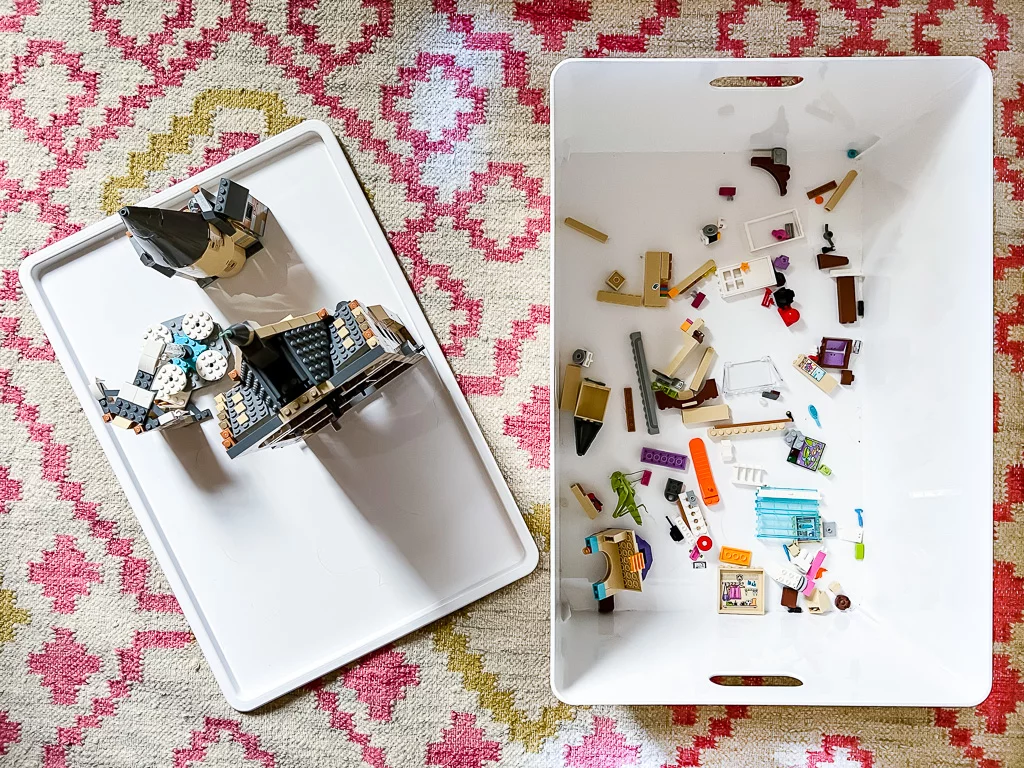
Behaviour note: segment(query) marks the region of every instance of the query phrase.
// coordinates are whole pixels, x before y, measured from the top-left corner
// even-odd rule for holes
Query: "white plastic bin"
[[[992,82],[989,70],[978,59],[946,57],[764,60],[592,60],[564,62],[552,74],[553,281],[552,484],[552,687],[559,699],[578,704],[760,703],[765,704],[968,706],[984,700],[991,687],[992,569]],[[682,319],[700,316],[718,353],[710,374],[722,385],[722,365],[771,356],[784,380],[782,400],[765,408],[757,394],[726,398],[736,422],[775,418],[789,409],[806,435],[826,440],[831,478],[786,464],[778,436],[734,440],[738,462],[765,467],[770,485],[821,489],[823,518],[855,527],[854,507],[864,509],[865,560],[855,561],[852,544],[828,539],[827,580],[838,579],[855,604],[851,612],[790,615],[779,604],[780,588],[769,580],[764,616],[721,615],[716,611],[717,551],[721,544],[753,550],[755,567],[786,560],[780,545],[755,539],[753,490],[734,486],[706,426],[685,428],[675,411],[661,411],[659,435],[647,435],[628,335],[641,330],[650,367],[657,368],[680,347]],[[644,251],[671,251],[676,280],[710,257],[721,266],[751,258],[742,222],[797,208],[806,237],[756,253],[791,257],[788,279],[803,319],[790,329],[753,294],[725,300],[712,277],[698,286],[709,298],[699,312],[684,298],[661,310],[599,304],[594,298],[612,269],[627,276],[625,291],[641,292]],[[642,445],[684,453],[695,435],[706,442],[723,503],[704,511],[716,545],[705,570],[694,570],[681,544],[670,541],[665,517],[676,509],[662,497],[666,477],[677,477],[696,489],[693,469],[677,474],[638,463]],[[584,537],[606,527],[636,528],[653,548],[653,565],[641,593],[620,593],[614,613],[599,615],[589,587],[605,570],[601,558],[582,555]],[[571,414],[557,410],[562,372],[578,346],[593,351],[594,361],[584,374],[613,388],[602,431],[585,457],[575,454]],[[792,368],[796,354],[811,353],[823,335],[862,340],[853,384],[828,397]],[[814,265],[826,220],[861,281],[866,316],[854,325],[838,324],[834,282]],[[627,516],[612,520],[611,471],[653,469],[651,485],[637,490],[649,513],[640,529]],[[784,198],[767,172],[748,166],[752,150],[784,146],[793,172]],[[826,214],[804,192],[854,168],[860,175],[834,213]],[[744,76],[803,78],[789,87],[714,88],[713,79]],[[726,686],[711,681],[716,676],[789,676],[800,686]],[[606,504],[597,520],[587,519],[569,489],[577,481]],[[708,248],[699,242],[700,226],[725,217],[724,239]],[[562,225],[568,215],[610,235],[604,245]],[[633,387],[637,432],[626,433],[621,388]],[[718,197],[720,184],[739,188],[733,202]],[[808,416],[807,405],[817,406],[822,430]]]

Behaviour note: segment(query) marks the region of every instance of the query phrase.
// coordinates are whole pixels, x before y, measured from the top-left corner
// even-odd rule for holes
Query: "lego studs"
[[[201,353],[196,360],[196,371],[200,377],[207,381],[215,381],[221,378],[227,373],[228,365],[227,359],[221,352],[211,349],[207,349]]]
[[[143,336],[143,343],[156,339],[166,344],[171,344],[174,340],[171,332],[164,324],[154,324],[147,328]]]
[[[182,319],[182,329],[186,336],[195,341],[202,341],[210,336],[213,330],[214,324],[212,316],[208,312],[202,311],[197,312],[190,312],[184,315]]]
[[[161,399],[166,400],[183,392],[187,384],[186,374],[179,366],[173,363],[164,363],[157,372],[153,385]]]

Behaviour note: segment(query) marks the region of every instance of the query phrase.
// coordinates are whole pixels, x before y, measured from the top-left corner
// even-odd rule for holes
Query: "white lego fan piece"
[[[223,377],[226,373],[228,368],[228,362],[226,357],[219,351],[212,349],[207,349],[200,354],[196,361],[196,371],[201,378],[207,381],[216,381]]]
[[[166,363],[158,370],[152,386],[162,399],[166,399],[171,397],[184,391],[187,383],[187,379],[183,370],[173,363]]]
[[[214,322],[212,317],[207,311],[200,311],[196,312],[189,312],[182,317],[182,329],[185,335],[189,338],[196,341],[201,341],[209,337],[213,330],[214,326]]]
[[[162,324],[155,324],[149,326],[146,330],[143,336],[143,344],[151,340],[157,339],[161,341],[165,344],[171,344],[173,341],[173,335],[169,328]]]

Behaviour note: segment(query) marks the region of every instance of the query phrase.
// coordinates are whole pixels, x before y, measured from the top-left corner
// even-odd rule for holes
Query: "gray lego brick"
[[[329,323],[334,321],[325,320],[294,329],[287,330],[282,334],[284,341],[291,350],[312,383],[323,382],[332,375],[334,366],[332,360],[332,330]]]

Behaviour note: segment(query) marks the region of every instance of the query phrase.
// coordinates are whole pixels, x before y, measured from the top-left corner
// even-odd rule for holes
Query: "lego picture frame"
[[[225,697],[234,708],[248,711],[529,574],[539,561],[536,545],[408,283],[334,135],[325,123],[307,120],[139,204],[180,210],[196,185],[213,190],[222,176],[237,181],[271,209],[261,252],[242,270],[203,289],[192,280],[170,279],[141,265],[118,216],[107,218],[24,260],[20,280],[148,539]],[[104,425],[90,383],[95,376],[135,370],[143,331],[152,324],[191,311],[206,311],[223,328],[244,321],[273,325],[290,312],[309,312],[355,298],[394,310],[424,349],[423,358],[378,396],[367,397],[341,418],[338,432],[329,429],[298,444],[229,459],[215,418],[164,434],[138,435]],[[109,294],[109,274],[133,276],[116,301],[97,302],[89,297]],[[213,409],[216,385],[197,395],[202,408]],[[268,620],[285,614],[288,622]]]

